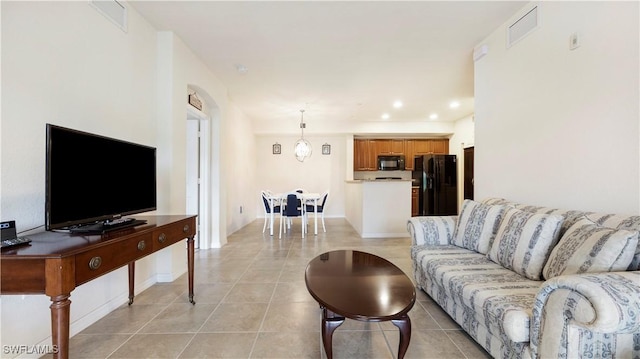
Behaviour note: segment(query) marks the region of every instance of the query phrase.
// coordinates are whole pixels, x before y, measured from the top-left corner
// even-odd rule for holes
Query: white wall
[[[2,219],[16,219],[19,231],[42,225],[44,220],[45,146],[45,123],[51,123],[149,145],[156,146],[155,80],[156,40],[155,30],[134,12],[129,12],[129,33],[124,33],[92,8],[87,2],[2,2],[2,113],[1,209]],[[1,308],[1,344],[30,345],[40,343],[50,337],[50,299],[43,295],[3,296]],[[126,301],[128,289],[126,268],[108,274],[73,291],[71,317],[73,334]],[[136,264],[136,287],[140,290],[154,282],[155,257],[149,257]]]
[[[454,133],[449,141],[449,153],[457,155],[457,169],[458,201],[458,210],[462,209],[462,204],[464,200],[464,148],[474,147],[475,135],[474,116],[470,115],[455,122]]]
[[[226,235],[255,219],[255,210],[251,209],[243,215],[226,211],[253,199],[255,165],[246,153],[255,153],[255,137],[248,130],[251,122],[228,100],[226,89],[176,36],[170,33],[159,33],[130,7],[128,32],[122,32],[86,2],[2,2],[2,132],[0,174],[0,208],[2,219],[16,219],[19,231],[41,225],[44,221],[44,184],[45,126],[47,122],[158,147],[158,213],[185,213],[186,95],[188,86],[204,90],[205,99],[212,108],[212,180],[216,197],[212,199],[212,217],[219,245],[226,241]],[[1,344],[27,345],[50,344],[50,299],[44,295],[8,296],[1,297]],[[79,287],[72,292],[71,335],[77,333],[126,301],[128,290],[126,269],[120,269]],[[160,279],[170,280],[186,271],[184,246],[178,244],[136,263],[136,293]],[[227,195],[227,183],[231,183],[247,191]]]
[[[454,123],[450,122],[436,121],[409,121],[405,122],[393,121],[363,121],[359,122],[345,121],[338,121],[325,118],[321,118],[315,117],[313,110],[307,110],[304,117],[307,127],[305,131],[305,135],[334,134],[344,134],[371,135],[382,134],[401,137],[413,134],[420,134],[420,136],[439,136],[443,134],[451,134],[454,129]],[[254,121],[253,126],[254,133],[262,135],[273,135],[284,134],[299,135],[300,131],[299,127],[300,115],[292,111],[291,118],[287,121],[276,122],[270,121]]]
[[[251,130],[251,121],[228,98],[227,91],[223,84],[217,79],[179,38],[170,32],[160,32],[158,36],[159,48],[161,52],[166,52],[170,59],[157,73],[160,79],[158,107],[166,109],[159,114],[159,120],[170,132],[160,136],[165,138],[163,149],[170,159],[164,169],[166,174],[163,178],[169,183],[171,189],[170,206],[167,210],[172,213],[183,213],[185,209],[186,185],[185,167],[186,157],[186,113],[185,106],[188,87],[198,88],[198,94],[208,105],[212,106],[211,147],[212,210],[210,218],[212,222],[212,237],[210,241],[210,247],[219,247],[225,244],[227,234],[234,232],[255,219],[256,213],[252,205],[240,215],[239,206],[245,207],[252,199],[251,195],[255,190],[255,137]]]
[[[498,196],[521,202],[548,206],[608,212],[637,214],[640,210],[639,42],[639,2],[539,2],[541,27],[507,50],[505,46],[505,25],[499,28],[482,43],[488,45],[489,54],[475,63],[475,179],[476,198]],[[580,33],[581,47],[569,51],[569,36],[575,32]],[[521,11],[529,11],[530,4]]]
[[[326,206],[325,217],[345,217],[345,208],[346,148],[345,135],[317,135],[309,136],[305,135],[305,139],[311,143],[313,151],[311,157],[302,162],[297,161],[293,153],[294,144],[300,137],[300,135],[261,135],[257,136],[255,155],[257,171],[255,181],[257,187],[250,203],[256,210],[259,217],[264,217],[264,207],[260,195],[261,190],[268,189],[274,192],[284,192],[302,188],[310,192],[322,193],[327,190],[331,191]],[[280,143],[282,152],[279,156],[272,154],[272,144]],[[331,155],[322,155],[321,148],[324,143],[331,145]]]

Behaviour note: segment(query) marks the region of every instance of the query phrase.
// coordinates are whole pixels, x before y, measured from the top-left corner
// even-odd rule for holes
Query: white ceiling
[[[203,1],[133,1],[129,3],[159,30],[170,30],[180,37],[228,88],[230,98],[254,121],[289,121],[300,117],[300,109],[305,108],[305,120],[414,122],[429,121],[430,113],[437,113],[440,121],[455,121],[473,113],[473,48],[527,3],[524,2],[490,1],[424,1],[402,2],[355,1],[351,2],[316,1],[255,2],[235,1],[225,2]],[[401,109],[393,109],[394,100],[401,100],[404,105]],[[458,109],[449,109],[452,99],[461,102]],[[239,74],[237,65],[247,66],[247,74]],[[380,117],[385,112],[391,116],[385,121]]]

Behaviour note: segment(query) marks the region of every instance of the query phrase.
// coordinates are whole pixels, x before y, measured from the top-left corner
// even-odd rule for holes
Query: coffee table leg
[[[406,353],[409,345],[411,334],[411,323],[408,315],[404,315],[404,316],[397,319],[391,321],[395,326],[399,328],[399,332],[400,336],[398,354],[398,359],[402,359]]]
[[[322,338],[325,351],[328,359],[332,359],[332,337],[333,333],[338,327],[344,323],[345,318],[337,315],[330,311],[325,308],[322,308],[323,313],[322,322]]]

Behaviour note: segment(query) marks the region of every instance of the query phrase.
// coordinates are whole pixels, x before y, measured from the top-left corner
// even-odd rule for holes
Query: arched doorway
[[[189,94],[196,93],[203,104],[201,111],[188,104],[186,108],[187,133],[186,150],[187,154],[186,183],[187,198],[186,208],[188,213],[197,214],[199,225],[197,246],[203,249],[220,247],[226,243],[226,231],[224,213],[221,209],[225,200],[222,189],[220,145],[220,127],[221,115],[216,103],[206,91],[196,85],[189,85],[185,97]]]

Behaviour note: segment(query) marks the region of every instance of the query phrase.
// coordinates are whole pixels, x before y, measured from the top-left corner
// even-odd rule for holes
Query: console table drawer
[[[153,252],[153,244],[151,234],[145,234],[106,246],[82,253],[76,256],[75,260],[76,272],[76,285],[81,284],[143,257]]]
[[[196,231],[195,218],[187,219],[170,225],[156,229],[153,233],[153,242],[154,250],[158,250],[176,243],[189,237],[194,236]]]

